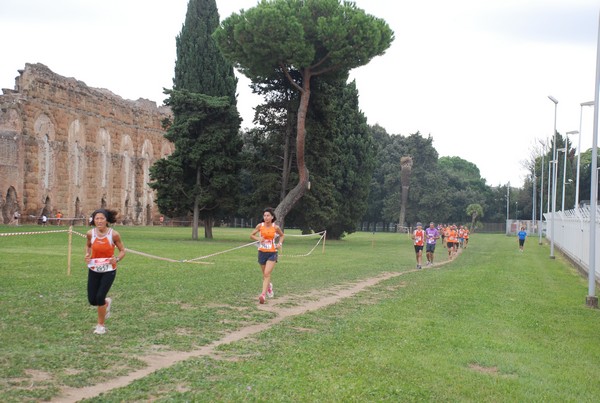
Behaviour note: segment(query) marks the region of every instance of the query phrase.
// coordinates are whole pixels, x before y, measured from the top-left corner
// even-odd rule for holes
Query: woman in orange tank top
[[[259,298],[259,303],[264,305],[267,295],[270,299],[274,296],[273,287],[271,281],[271,274],[277,262],[278,252],[282,245],[284,238],[284,234],[280,227],[274,223],[276,219],[273,208],[266,208],[263,212],[263,222],[257,225],[251,234],[250,238],[258,242],[258,262],[261,268],[263,275],[263,281],[262,292]]]
[[[91,219],[92,229],[87,232],[87,239],[85,253],[85,258],[88,268],[88,300],[90,304],[97,307],[98,322],[94,331],[95,334],[102,334],[106,333],[105,320],[109,318],[112,300],[106,296],[112,285],[116,276],[117,263],[122,260],[125,255],[125,249],[119,233],[110,228],[110,224],[115,224],[117,213],[112,210],[100,209],[92,212]],[[114,256],[115,245],[119,251],[118,256]]]

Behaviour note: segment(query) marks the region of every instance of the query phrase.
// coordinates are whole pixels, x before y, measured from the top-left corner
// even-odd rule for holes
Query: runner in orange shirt
[[[284,234],[281,228],[275,223],[276,217],[273,208],[266,208],[263,212],[263,222],[259,223],[251,233],[250,238],[258,242],[258,260],[263,276],[262,292],[259,298],[259,303],[264,304],[267,297],[271,298],[274,296],[273,287],[271,280],[271,275],[276,263],[278,259],[278,251],[282,246],[284,238]]]
[[[469,231],[468,227],[465,226],[464,229],[464,246],[462,246],[466,249],[468,244],[470,231]]]
[[[417,224],[417,229],[413,232],[412,237],[414,243],[414,247],[416,255],[416,261],[417,263],[416,268],[421,270],[422,266],[422,254],[424,246],[425,236],[425,232],[422,227],[422,225],[419,221]]]
[[[458,242],[457,236],[458,236],[455,224],[447,227],[446,236],[447,241],[448,255],[451,260],[454,256],[455,252],[455,243]]]
[[[105,320],[109,318],[112,301],[107,295],[116,277],[117,264],[122,260],[126,252],[120,234],[109,227],[116,222],[117,212],[113,210],[99,209],[93,212],[91,216],[93,228],[88,231],[86,237],[85,258],[88,268],[88,300],[91,306],[97,306],[97,313],[98,321],[93,334],[106,334]],[[114,256],[115,246],[119,251],[118,255]]]

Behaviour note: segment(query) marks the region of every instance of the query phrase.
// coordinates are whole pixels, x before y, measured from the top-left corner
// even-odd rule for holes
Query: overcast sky
[[[357,0],[355,4],[370,14],[385,19],[395,33],[395,40],[386,54],[351,72],[351,78],[356,80],[362,109],[371,125],[379,124],[391,134],[409,135],[418,131],[425,136],[431,135],[440,156],[458,156],[476,164],[489,185],[496,186],[510,181],[512,186],[521,186],[526,175],[521,161],[529,159],[536,144],[553,135],[554,105],[547,96],[558,98],[557,129],[561,134],[580,129],[580,116],[583,110],[582,149],[590,149],[592,142],[593,107],[580,108],[580,104],[594,99],[596,54],[600,5],[599,0],[423,0],[417,1]],[[161,90],[172,86],[175,57],[175,39],[185,19],[187,0],[106,0],[99,2],[76,0],[0,0],[0,87],[14,89],[14,79],[26,63],[43,63],[57,74],[78,79],[93,87],[105,88],[126,99],[146,98],[162,104],[165,97]],[[245,128],[252,125],[253,108],[262,100],[250,93],[247,80],[240,79],[238,105]],[[257,0],[216,0],[221,19],[257,4]],[[577,148],[578,136],[571,138]]]

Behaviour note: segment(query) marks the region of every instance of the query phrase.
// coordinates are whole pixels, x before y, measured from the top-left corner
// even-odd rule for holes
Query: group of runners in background
[[[434,264],[434,257],[437,240],[441,238],[442,244],[446,246],[450,260],[457,254],[459,248],[467,248],[469,237],[469,229],[465,226],[438,224],[436,228],[434,223],[430,221],[429,228],[423,229],[422,223],[418,222],[412,236],[417,262],[416,269],[422,269],[422,258],[423,248],[426,252],[427,266]]]

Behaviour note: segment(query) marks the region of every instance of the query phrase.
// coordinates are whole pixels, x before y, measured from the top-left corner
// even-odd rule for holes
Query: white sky
[[[581,103],[593,100],[600,5],[598,0],[425,0],[417,1],[357,0],[355,4],[370,14],[385,19],[395,33],[395,41],[386,54],[351,73],[359,88],[360,106],[370,124],[379,124],[391,134],[408,135],[417,131],[433,137],[435,147],[441,156],[458,156],[476,164],[489,185],[496,186],[510,181],[512,186],[521,186],[526,173],[520,162],[529,158],[536,143],[553,135],[554,105],[546,96],[551,95],[558,99],[557,129],[561,134],[580,129]],[[175,60],[175,38],[184,23],[188,0],[106,0],[99,2],[80,0],[0,0],[0,88],[14,88],[14,79],[26,63],[43,63],[57,74],[78,79],[93,87],[105,88],[126,99],[146,98],[161,104],[165,97],[161,89],[171,87]],[[262,101],[250,92],[247,79],[240,79],[238,105],[245,127],[252,126],[253,108]],[[257,4],[257,0],[216,0],[221,19]],[[586,106],[583,110],[582,149],[591,148],[593,108]],[[572,138],[576,147],[579,138]]]

